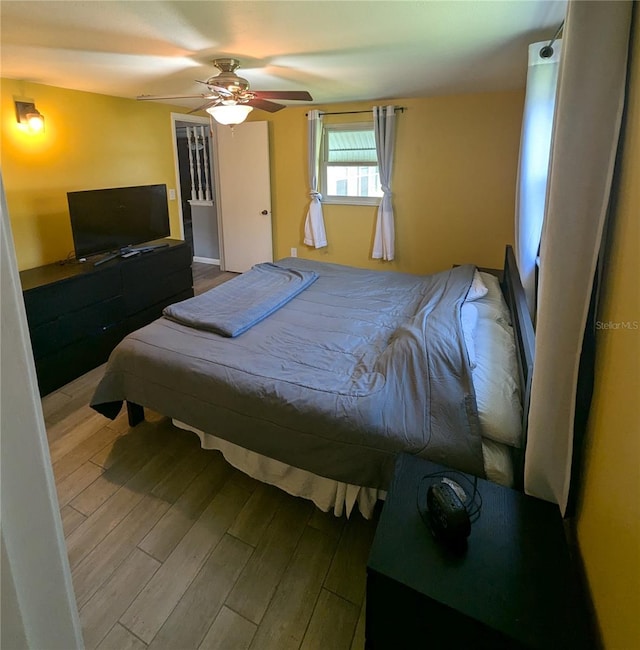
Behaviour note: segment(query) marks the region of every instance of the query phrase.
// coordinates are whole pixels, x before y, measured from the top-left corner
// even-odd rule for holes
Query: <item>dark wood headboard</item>
[[[524,476],[524,459],[527,437],[527,429],[535,348],[535,334],[533,325],[512,247],[507,245],[505,255],[504,270],[501,285],[504,296],[511,313],[517,351],[519,377],[522,397],[523,413],[522,429],[523,433],[522,447],[514,453],[514,488],[523,490]]]

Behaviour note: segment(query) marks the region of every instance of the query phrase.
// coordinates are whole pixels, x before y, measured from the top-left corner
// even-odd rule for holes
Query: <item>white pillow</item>
[[[485,472],[487,479],[495,483],[508,487],[513,487],[513,464],[509,447],[485,438],[482,442],[482,448]]]
[[[487,289],[487,293],[482,299],[475,302],[478,312],[479,318],[488,318],[509,326],[511,325],[511,318],[509,310],[505,302],[497,276],[484,272],[478,272]]]
[[[479,271],[475,268],[473,279],[467,294],[465,301],[474,301],[487,295],[488,289],[480,275]]]
[[[484,437],[515,447],[521,446],[522,430],[522,410],[515,342],[513,330],[507,320],[508,310],[501,294],[492,296],[491,282],[486,282],[490,292],[483,298],[473,303],[478,315],[474,333],[475,360],[476,364],[472,371],[472,375],[479,415]]]

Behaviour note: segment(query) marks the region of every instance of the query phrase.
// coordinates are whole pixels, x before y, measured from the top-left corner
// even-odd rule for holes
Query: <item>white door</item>
[[[233,127],[216,125],[216,149],[217,157],[219,213],[221,242],[221,268],[226,271],[244,272],[256,263],[273,261],[269,158],[268,125],[266,121],[244,123]]]

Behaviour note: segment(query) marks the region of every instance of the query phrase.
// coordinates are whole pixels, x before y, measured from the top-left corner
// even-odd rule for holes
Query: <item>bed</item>
[[[268,309],[255,310],[271,281],[248,273],[168,311],[164,317],[130,335],[113,351],[90,405],[106,417],[115,418],[126,400],[131,425],[141,420],[145,406],[172,418],[176,426],[198,433],[204,448],[219,449],[231,464],[254,477],[314,501],[320,509],[349,514],[356,505],[367,518],[390,482],[396,455],[402,450],[504,484],[520,485],[534,334],[524,302],[512,250],[507,246],[502,282],[467,265],[426,276],[359,269],[289,257],[262,270],[299,281],[284,301],[279,294]],[[210,312],[231,317],[231,321],[209,323]]]

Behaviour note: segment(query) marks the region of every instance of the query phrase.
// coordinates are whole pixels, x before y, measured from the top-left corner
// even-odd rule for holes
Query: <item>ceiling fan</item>
[[[202,98],[205,102],[189,113],[205,110],[210,113],[219,123],[232,125],[241,123],[247,116],[249,112],[255,108],[269,112],[277,112],[286,106],[269,100],[273,99],[303,101],[313,101],[308,91],[251,91],[249,81],[235,74],[235,70],[240,66],[239,60],[234,58],[219,58],[212,61],[214,66],[221,72],[205,81],[195,80],[207,87],[207,91],[199,94],[185,95],[167,95],[163,96],[141,95],[136,98],[140,100],[154,100]]]

